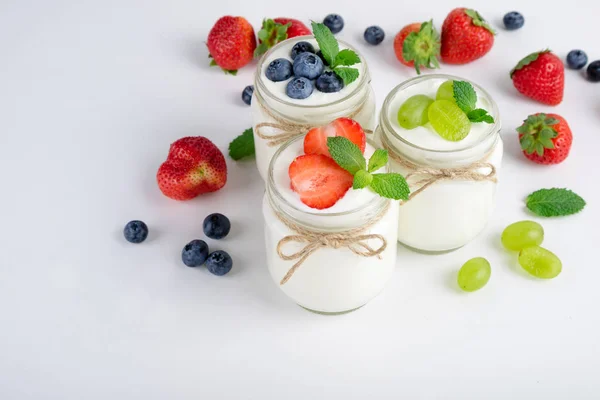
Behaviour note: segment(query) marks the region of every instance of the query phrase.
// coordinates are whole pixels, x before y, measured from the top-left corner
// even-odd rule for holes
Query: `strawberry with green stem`
[[[405,26],[396,36],[394,40],[394,49],[397,59],[403,64],[410,67],[414,67],[417,73],[420,74],[420,68],[425,67],[430,69],[439,68],[439,63],[437,58],[440,53],[440,37],[434,26],[432,20],[421,23],[415,23]]]
[[[565,160],[569,154],[573,139],[572,133],[566,120],[558,114],[550,114],[538,113],[527,117],[523,124],[517,130],[519,136],[521,147],[526,158],[540,164],[558,164]]]
[[[260,30],[258,33],[259,44],[254,52],[254,57],[259,57],[276,44],[287,39],[299,36],[310,35],[311,33],[310,29],[300,21],[295,19],[279,17],[274,19],[264,19]]]

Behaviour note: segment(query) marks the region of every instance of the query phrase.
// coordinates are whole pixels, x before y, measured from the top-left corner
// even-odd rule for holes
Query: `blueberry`
[[[201,266],[205,262],[208,257],[208,245],[202,240],[192,240],[183,248],[181,256],[183,262],[186,266],[190,267],[194,267]]]
[[[250,106],[251,102],[251,101],[254,90],[254,86],[253,85],[249,85],[245,87],[242,93],[242,98],[243,102]]]
[[[268,66],[265,73],[266,77],[270,80],[276,82],[283,81],[289,79],[292,75],[292,65],[290,61],[283,58],[279,58],[272,61]]]
[[[522,14],[516,11],[513,11],[508,13],[503,17],[503,21],[505,26],[507,30],[515,30],[521,28],[524,24],[524,18]]]
[[[231,226],[229,219],[225,216],[218,213],[214,213],[209,215],[204,219],[203,226],[203,230],[206,236],[212,239],[221,239],[227,236],[230,232]]]
[[[315,51],[313,45],[308,42],[304,41],[300,41],[295,44],[292,48],[291,53],[291,57],[293,61],[296,57],[298,55],[305,52],[313,53],[314,55]]]
[[[125,239],[132,243],[141,243],[147,238],[148,234],[148,229],[147,225],[143,222],[138,220],[134,220],[127,223],[123,231]]]
[[[600,60],[595,60],[597,61],[594,61],[588,65],[587,70],[588,79],[593,82],[600,82]]]
[[[312,53],[305,52],[298,55],[295,59],[293,65],[293,69],[295,77],[304,77],[312,80],[316,78],[323,72],[324,66],[322,61],[319,57]]]
[[[318,90],[325,93],[331,93],[340,91],[344,86],[343,80],[335,73],[331,71],[326,71],[317,78],[315,85]]]
[[[378,26],[370,26],[365,30],[364,34],[364,38],[369,44],[376,45],[380,44],[384,39],[385,35],[385,34],[382,28]]]
[[[580,69],[584,67],[587,63],[588,59],[586,53],[581,50],[573,50],[568,53],[567,58],[567,63],[570,68],[575,69]]]
[[[299,77],[295,78],[288,83],[286,89],[286,93],[290,98],[297,99],[304,99],[308,97],[312,94],[313,90],[313,85],[311,81],[303,77]]]
[[[232,266],[232,259],[228,253],[219,249],[218,251],[212,252],[208,257],[206,261],[206,266],[209,271],[210,272],[215,275],[220,276],[227,274],[231,270]]]
[[[316,53],[316,54],[322,61],[324,65],[329,66],[328,62],[325,59],[321,50],[318,50]]]
[[[339,32],[343,29],[344,25],[344,21],[342,17],[340,15],[336,14],[328,14],[323,21],[323,24],[327,26],[331,31],[334,34]]]

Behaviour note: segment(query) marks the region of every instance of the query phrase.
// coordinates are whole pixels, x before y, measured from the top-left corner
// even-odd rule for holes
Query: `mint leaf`
[[[236,160],[253,155],[255,154],[255,150],[253,133],[253,129],[251,128],[245,130],[242,134],[233,140],[229,145],[229,154],[232,159]]]
[[[541,189],[532,193],[526,198],[526,207],[535,214],[544,217],[564,216],[577,213],[585,207],[586,203],[580,196],[570,190],[562,188],[554,188],[550,189]]]
[[[468,114],[472,110],[475,108],[477,97],[476,93],[473,87],[470,83],[463,81],[458,81],[454,80],[453,83],[453,90],[454,98],[457,104],[462,111]]]
[[[388,151],[381,149],[377,149],[370,158],[368,164],[368,172],[373,172],[381,168],[387,164],[388,160]]]
[[[359,147],[348,139],[344,137],[329,137],[327,140],[327,144],[330,154],[339,166],[354,175],[357,171],[366,169],[366,161]]]
[[[373,179],[373,176],[368,172],[364,170],[358,170],[354,176],[353,185],[353,189],[361,189],[366,187],[370,185]]]
[[[335,58],[333,67],[341,65],[344,66],[350,66],[362,62],[357,54],[357,53],[352,50],[348,49],[344,49],[339,52]]]
[[[338,43],[333,34],[328,27],[321,23],[312,22],[312,26],[313,34],[324,57],[327,62],[331,67],[335,66],[335,60],[339,52],[339,47]]]
[[[395,173],[382,173],[372,175],[373,179],[370,186],[373,191],[383,197],[390,198],[396,200],[408,200],[410,192],[409,186],[405,179],[402,175]]]
[[[359,76],[359,72],[358,70],[354,68],[342,67],[338,67],[333,70],[343,81],[345,86],[346,86],[356,80]]]
[[[467,115],[470,121],[476,123],[481,122],[485,122],[489,124],[494,123],[494,120],[492,116],[488,114],[487,110],[483,109],[475,109],[468,112]]]

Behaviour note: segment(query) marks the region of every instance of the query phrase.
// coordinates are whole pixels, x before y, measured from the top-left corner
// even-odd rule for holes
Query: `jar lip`
[[[477,84],[467,79],[453,75],[443,74],[428,74],[409,79],[396,86],[387,96],[383,104],[380,115],[380,125],[384,126],[384,130],[392,134],[395,139],[414,149],[433,154],[447,154],[458,153],[471,150],[486,142],[500,131],[501,125],[499,110],[497,104],[487,91]],[[480,93],[484,96],[491,106],[491,114],[494,118],[494,123],[490,124],[488,133],[480,138],[478,141],[468,146],[455,149],[445,150],[433,149],[419,146],[407,140],[403,137],[391,126],[388,116],[388,110],[392,101],[399,92],[413,85],[429,79],[461,80],[468,82]]]
[[[280,98],[269,91],[264,82],[262,76],[263,65],[272,53],[281,47],[297,42],[309,39],[314,40],[314,36],[310,35],[299,36],[285,40],[277,44],[268,50],[259,60],[255,74],[255,86],[261,94],[280,104],[287,106],[296,107],[302,109],[317,109],[317,108],[333,106],[344,102],[351,98],[361,91],[370,81],[367,77],[369,76],[368,64],[360,52],[346,42],[338,39],[338,43],[356,52],[360,59],[364,67],[364,71],[359,78],[359,81],[354,90],[345,96],[332,102],[313,105],[306,105],[293,102],[289,102]]]
[[[310,212],[299,208],[290,203],[280,192],[275,184],[274,171],[274,167],[277,160],[283,151],[300,140],[304,140],[304,135],[290,140],[281,146],[280,146],[271,159],[269,166],[268,172],[267,191],[271,198],[276,198],[278,202],[295,211],[303,215],[319,217],[336,217],[350,215],[359,212],[374,210],[376,210],[384,206],[389,199],[378,196],[377,201],[373,201],[359,206],[352,209],[340,212]],[[379,147],[371,140],[367,138],[367,143],[375,148]],[[386,166],[386,171],[382,172],[387,172],[388,167]],[[368,189],[360,189],[364,191]],[[351,187],[349,190],[353,190]]]

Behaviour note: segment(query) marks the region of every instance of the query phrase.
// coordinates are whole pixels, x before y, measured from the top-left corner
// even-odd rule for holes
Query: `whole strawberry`
[[[493,45],[495,32],[479,13],[475,10],[464,8],[456,8],[449,13],[444,22],[442,27],[441,42],[441,53],[442,61],[449,64],[466,64],[482,57],[490,51]]]
[[[431,21],[420,23],[414,23],[406,26],[399,31],[394,40],[394,49],[397,59],[403,64],[407,66],[414,67],[417,73],[420,74],[420,67],[425,67],[431,69],[440,67],[437,58],[440,53],[440,38]]]
[[[560,58],[555,55],[549,50],[544,50],[539,52],[533,53],[522,59],[510,73],[514,85],[517,90],[524,95],[542,103],[550,105],[557,105],[562,102],[564,91],[564,65]]]
[[[529,159],[540,164],[557,164],[565,160],[569,153],[573,139],[572,133],[566,120],[558,114],[550,114],[538,113],[527,117],[523,124],[517,129],[523,154]]]
[[[218,148],[208,139],[204,137],[184,137],[171,144],[167,159],[160,167],[157,174],[157,181],[160,189],[164,195],[176,200],[189,200],[201,194],[216,191],[222,188],[227,180],[227,168],[224,156]]]
[[[264,19],[261,29],[258,33],[259,40],[259,44],[254,53],[255,57],[259,57],[276,44],[284,40],[298,36],[311,35],[312,33],[308,27],[300,21],[295,19],[279,17],[274,19]]]
[[[208,36],[207,45],[211,59],[212,57],[211,65],[217,65],[222,68],[225,72],[235,75],[238,69],[249,63],[253,58],[253,53],[256,47],[256,40],[253,28],[247,20],[242,17],[224,16],[219,19],[212,28]]]

